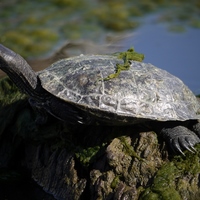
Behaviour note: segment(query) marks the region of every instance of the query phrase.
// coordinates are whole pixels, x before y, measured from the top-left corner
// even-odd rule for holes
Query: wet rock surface
[[[35,124],[34,120],[36,115],[27,102],[26,97],[19,92],[9,79],[2,79],[0,82],[0,91],[1,95],[0,102],[0,169],[0,184],[9,191],[13,186],[7,184],[7,182],[18,185],[23,182],[17,180],[13,183],[13,173],[7,175],[7,181],[5,184],[5,172],[1,169],[14,169],[26,172],[26,179],[22,179],[28,184],[32,186],[29,192],[36,199],[43,199],[48,200],[57,199],[61,200],[76,199],[121,199],[140,199],[144,200],[149,199],[198,199],[200,179],[200,156],[199,145],[196,146],[197,152],[194,154],[187,152],[185,157],[169,153],[163,144],[162,140],[155,132],[143,130],[143,126],[137,127],[133,126],[125,127],[85,126],[74,126],[65,124],[51,117],[45,125],[39,126]],[[9,195],[4,192],[0,197],[4,198]],[[28,195],[20,199],[31,199]],[[16,199],[16,197],[7,199]]]

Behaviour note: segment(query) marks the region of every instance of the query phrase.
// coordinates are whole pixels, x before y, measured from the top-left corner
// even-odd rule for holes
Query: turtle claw
[[[188,138],[187,137],[185,138],[181,137],[180,139],[179,137],[179,144],[181,144],[181,146],[185,149],[186,149],[192,153],[196,153],[194,152],[197,150],[193,151],[194,147],[192,146],[196,144],[192,144]]]
[[[194,151],[195,154],[197,152],[195,148],[189,143],[190,144],[190,148]]]
[[[191,152],[191,153],[195,153],[195,151],[193,151],[194,147],[191,148],[191,145],[190,147],[186,145],[182,144],[184,148],[185,149]]]
[[[187,149],[191,152],[196,153],[197,152],[195,148],[194,149],[194,145],[197,143],[191,143],[191,141],[187,139],[186,141],[188,142],[189,147]]]
[[[185,156],[184,152],[182,151],[180,146],[178,142],[172,139],[170,139],[170,145],[171,149],[175,152],[179,152],[180,153],[184,156]]]
[[[195,144],[200,143],[200,139],[196,134],[185,127],[181,126],[177,126],[173,128],[164,128],[161,132],[161,133],[165,139],[169,142],[171,147],[174,152],[178,152],[185,156],[184,152],[183,154],[183,149],[190,151],[191,153],[195,153],[196,151],[194,147]]]

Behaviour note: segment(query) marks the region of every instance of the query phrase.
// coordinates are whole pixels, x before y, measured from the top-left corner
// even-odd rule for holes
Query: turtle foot
[[[182,150],[182,149],[186,149],[193,153],[196,151],[194,147],[195,144],[200,143],[200,139],[195,133],[183,126],[177,126],[173,128],[163,128],[161,132],[161,135],[162,133],[164,139],[169,143],[173,151],[181,153],[183,155],[185,155]]]

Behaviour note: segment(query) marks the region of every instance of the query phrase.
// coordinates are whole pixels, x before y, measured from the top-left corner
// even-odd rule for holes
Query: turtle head
[[[17,86],[18,87],[22,90],[21,91],[31,96],[31,95],[36,89],[38,85],[38,78],[36,74],[32,69],[25,59],[24,59],[18,54],[9,49],[4,46],[0,44],[0,69],[4,71]]]

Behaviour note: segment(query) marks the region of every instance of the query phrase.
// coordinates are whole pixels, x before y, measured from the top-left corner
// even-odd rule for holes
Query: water
[[[200,29],[196,29],[187,27],[186,31],[180,33],[170,32],[168,29],[168,24],[154,23],[158,16],[158,14],[154,14],[149,16],[144,19],[144,24],[134,32],[133,31],[133,36],[128,38],[123,41],[123,45],[125,45],[126,49],[133,45],[136,51],[145,54],[145,58],[144,62],[149,62],[153,64],[158,67],[166,70],[172,74],[178,77],[196,94],[200,94],[200,83],[199,79],[200,75]]]

